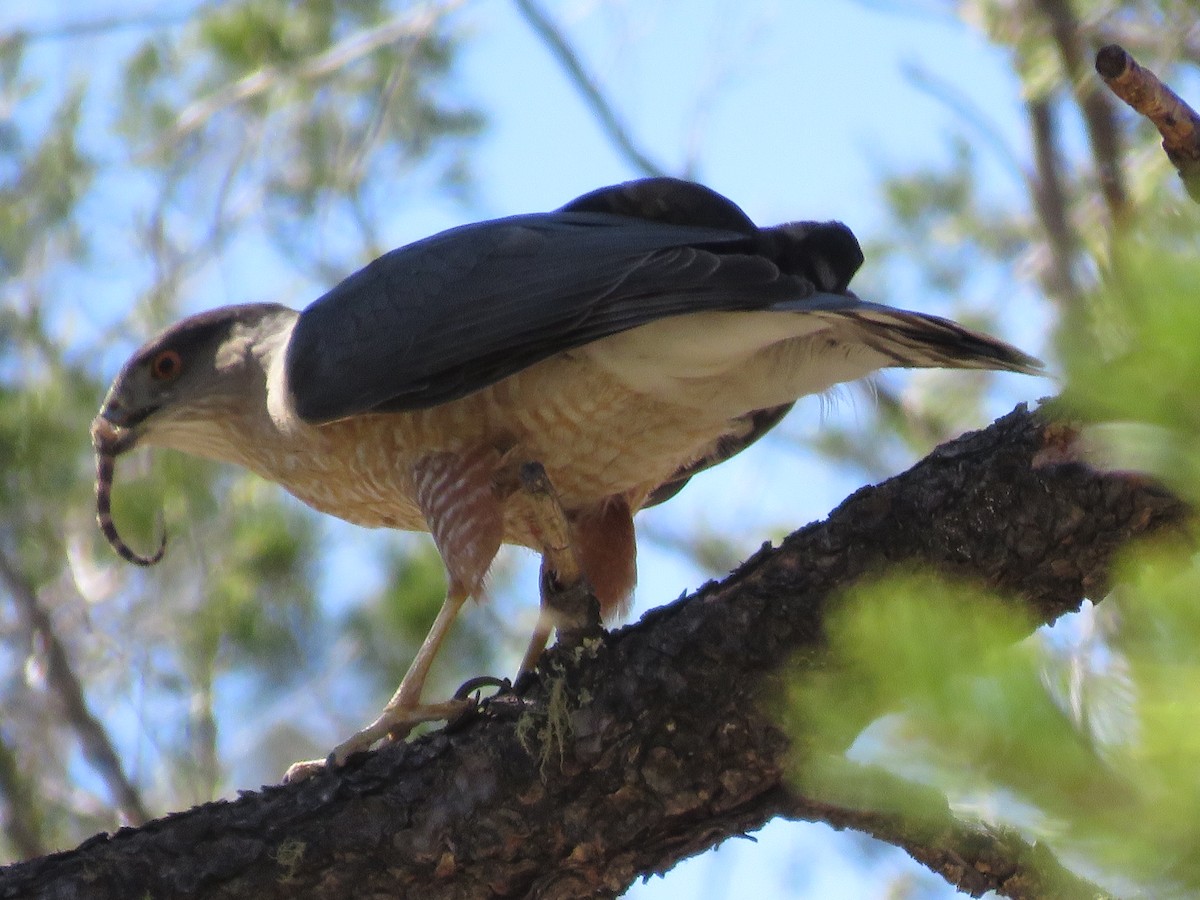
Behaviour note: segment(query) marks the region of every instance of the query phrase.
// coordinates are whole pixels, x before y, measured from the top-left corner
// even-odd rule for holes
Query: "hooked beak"
[[[91,424],[91,435],[94,449],[99,453],[112,457],[120,455],[136,446],[141,434],[137,426],[148,414],[133,415],[118,405],[106,403]]]

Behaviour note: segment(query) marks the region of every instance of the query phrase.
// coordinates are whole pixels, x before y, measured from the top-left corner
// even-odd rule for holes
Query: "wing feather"
[[[301,313],[287,350],[287,380],[296,412],[308,422],[322,422],[370,411],[424,408],[465,396],[552,355],[663,318],[694,312],[766,309],[781,303],[798,303],[821,291],[842,290],[862,260],[857,242],[843,225],[803,223],[758,230],[735,205],[703,187],[669,179],[653,179],[596,191],[555,212],[512,217],[459,227],[388,253],[336,286]]]

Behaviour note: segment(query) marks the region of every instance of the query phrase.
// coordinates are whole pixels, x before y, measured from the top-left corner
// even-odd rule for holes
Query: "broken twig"
[[[1200,203],[1200,115],[1166,85],[1151,71],[1139,65],[1123,47],[1113,44],[1100,48],[1094,66],[1110,89],[1121,99],[1155,125],[1163,138],[1163,148],[1178,172],[1193,200]]]

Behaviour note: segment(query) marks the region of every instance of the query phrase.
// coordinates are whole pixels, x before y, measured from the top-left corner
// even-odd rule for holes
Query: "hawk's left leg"
[[[447,594],[440,611],[394,695],[373,722],[334,748],[329,758],[335,766],[343,764],[351,755],[366,750],[383,738],[403,739],[417,723],[447,719],[470,706],[470,700],[453,700],[436,703],[421,703],[421,694],[431,666],[458,613],[469,596],[479,596],[486,573],[498,551],[503,535],[503,507],[493,482],[500,455],[490,449],[472,453],[437,452],[424,456],[411,468],[415,497],[446,567],[448,579]],[[319,761],[297,763],[288,770],[285,781],[308,776],[323,764]]]
[[[599,628],[601,617],[610,618],[625,613],[635,580],[636,554],[632,516],[627,500],[616,496],[569,516],[564,510],[541,464],[531,463],[521,466],[519,477],[521,488],[529,499],[530,525],[540,539],[542,554],[539,617],[521,664],[520,672],[533,670],[554,629],[568,638]]]

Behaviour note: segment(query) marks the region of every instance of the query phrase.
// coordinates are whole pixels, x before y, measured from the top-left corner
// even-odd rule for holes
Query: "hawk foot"
[[[415,726],[423,722],[449,720],[475,705],[475,701],[468,699],[457,699],[439,703],[410,705],[392,702],[383,711],[376,720],[338,745],[325,760],[299,761],[288,768],[283,781],[289,783],[303,780],[327,768],[340,768],[353,755],[367,751],[382,740],[403,740]]]
[[[465,700],[472,694],[477,694],[484,688],[490,687],[495,688],[497,694],[512,692],[513,687],[511,679],[485,675],[472,678],[463,683],[454,693],[453,699],[457,701]]]
[[[559,633],[559,640],[568,644],[578,643],[581,638],[603,630],[599,602],[586,578],[580,574],[573,582],[565,583],[557,577],[557,573],[543,569],[541,576],[541,595],[543,608],[550,613]]]

